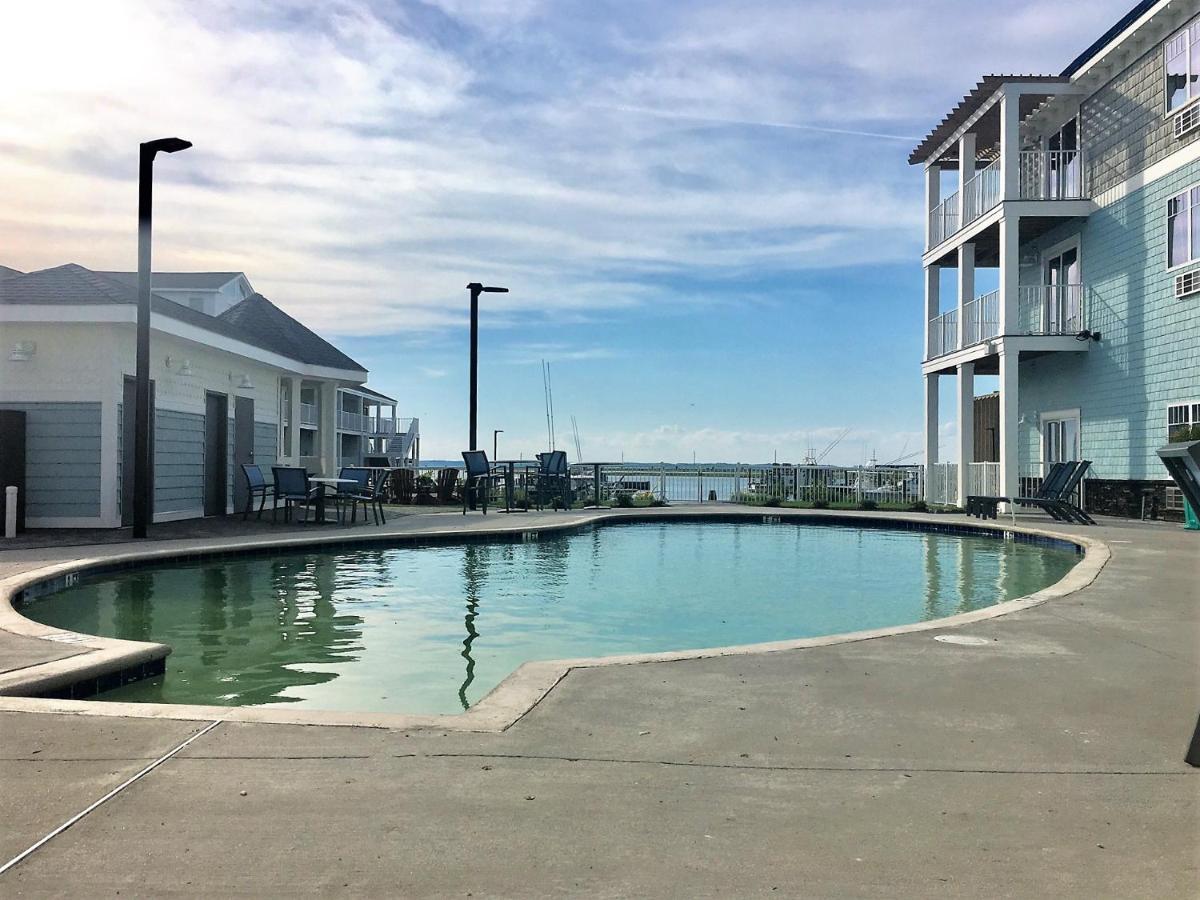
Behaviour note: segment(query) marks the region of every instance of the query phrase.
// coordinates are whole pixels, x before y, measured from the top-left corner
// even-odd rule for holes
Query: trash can
[[[1184,513],[1185,529],[1190,530],[1200,530],[1200,519],[1189,501],[1184,500]]]

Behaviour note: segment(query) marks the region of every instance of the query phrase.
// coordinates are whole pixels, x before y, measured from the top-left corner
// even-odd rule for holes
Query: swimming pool
[[[959,534],[784,521],[667,521],[595,525],[530,541],[421,546],[346,546],[153,565],[82,577],[76,585],[25,603],[20,611],[36,621],[71,631],[170,644],[165,674],[97,695],[97,700],[242,705],[287,704],[315,709],[448,714],[470,707],[524,661],[693,649],[818,636],[941,618],[1032,593],[1061,579],[1080,557],[1065,543],[1004,540],[997,534]]]

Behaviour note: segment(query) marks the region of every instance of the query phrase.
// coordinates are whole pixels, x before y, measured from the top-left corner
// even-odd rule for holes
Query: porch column
[[[282,453],[289,458],[292,465],[300,465],[301,385],[302,381],[298,378],[291,378],[290,382],[289,409],[290,426],[289,431],[289,446],[283,449]]]
[[[1020,322],[1019,299],[1019,216],[1006,214],[999,222],[999,333],[1003,336],[1017,335]]]
[[[975,267],[975,247],[973,242],[968,242],[961,245],[958,250],[958,267],[957,271],[958,287],[958,323],[957,345],[960,350],[969,343],[970,330],[967,321],[967,304],[974,300]]]
[[[999,460],[1000,494],[1013,498],[1018,495],[1019,484],[1018,407],[1018,352],[1002,350],[999,355]]]
[[[970,465],[974,460],[974,363],[969,362],[958,365],[958,424],[959,462],[957,476],[958,504],[963,505],[971,491],[970,478]]]
[[[958,201],[960,226],[965,227],[967,223],[967,212],[969,208],[966,186],[975,174],[976,136],[973,132],[964,134],[960,138],[958,143],[959,161],[959,194]]]
[[[338,388],[335,382],[322,381],[320,385],[319,434],[322,473],[328,476],[336,474],[338,462],[338,445],[339,437],[337,432],[338,410]]]
[[[1001,200],[1006,201],[1018,200],[1020,191],[1020,111],[1020,93],[1017,85],[1008,85],[1003,88],[1000,102],[1000,158],[1002,189]]]
[[[939,446],[938,436],[939,432],[939,391],[938,374],[932,373],[924,376],[925,388],[925,499],[928,503],[939,502],[942,498],[935,496],[934,489],[935,480],[933,472],[935,466],[938,462]]]
[[[924,323],[925,345],[924,359],[930,359],[934,353],[933,340],[931,332],[932,322],[940,313],[940,266],[933,265],[925,268],[925,319]]]
[[[936,164],[927,164],[925,169],[926,183],[926,213],[924,217],[925,237],[925,247],[929,248],[931,241],[931,233],[930,224],[932,211],[940,204],[940,185],[941,171]]]

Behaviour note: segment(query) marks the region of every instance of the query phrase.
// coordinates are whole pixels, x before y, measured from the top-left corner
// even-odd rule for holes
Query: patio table
[[[513,505],[516,465],[531,466],[536,465],[531,460],[509,460],[495,460],[492,464],[505,467],[505,495],[506,505],[504,509],[498,511],[507,513],[528,511],[528,499],[525,509],[513,509]]]
[[[326,496],[325,489],[328,485],[336,487],[341,484],[356,484],[355,479],[350,479],[331,477],[310,477],[309,482],[319,484],[321,489],[316,496],[316,521],[306,520],[306,524],[335,524],[326,520],[325,515],[325,502]]]

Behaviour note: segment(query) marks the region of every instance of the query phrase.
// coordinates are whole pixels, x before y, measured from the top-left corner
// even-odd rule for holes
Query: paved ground
[[[1114,558],[1094,584],[1071,597],[956,630],[989,639],[985,647],[943,644],[922,633],[799,651],[574,671],[519,723],[500,734],[221,723],[0,877],[2,896],[228,894],[256,895],[487,896],[1192,897],[1200,886],[1200,772],[1182,763],[1200,705],[1197,683],[1200,535],[1173,528],[1110,523],[1086,533],[1110,542]],[[196,732],[206,723],[0,712],[0,865]]]

